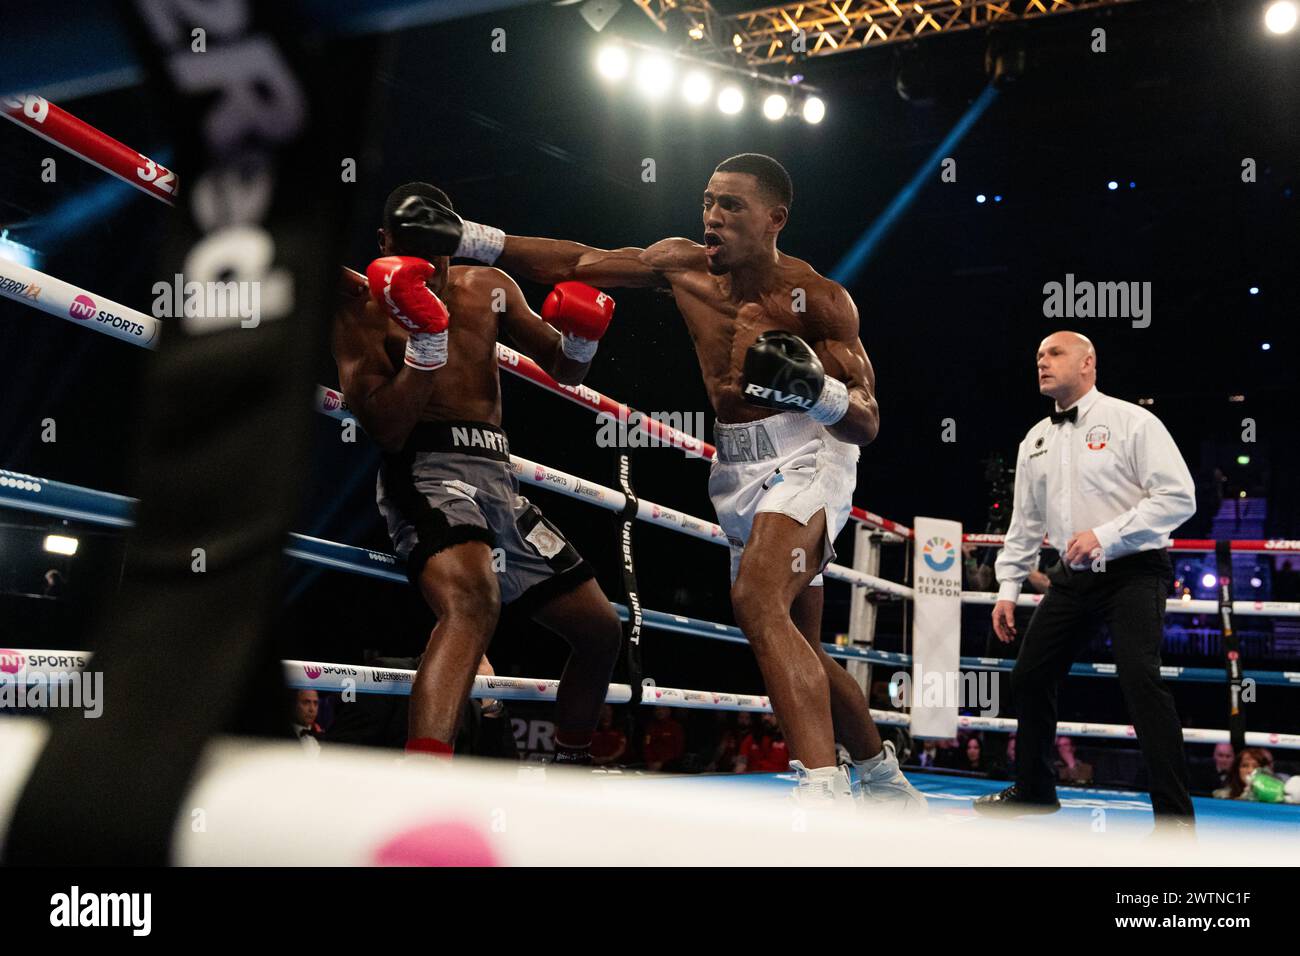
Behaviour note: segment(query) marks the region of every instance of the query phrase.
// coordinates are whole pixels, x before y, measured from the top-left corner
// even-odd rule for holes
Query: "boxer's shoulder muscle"
[[[687,238],[675,237],[661,240],[643,250],[640,257],[643,264],[661,273],[673,273],[699,271],[706,271],[706,260],[703,246]]]
[[[822,276],[801,262],[804,267],[798,276],[806,295],[802,316],[807,335],[810,339],[841,338],[857,332],[858,314],[856,306],[846,289],[836,281]]]

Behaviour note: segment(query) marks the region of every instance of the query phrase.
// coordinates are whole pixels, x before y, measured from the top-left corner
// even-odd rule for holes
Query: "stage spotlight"
[[[1269,351],[1271,348],[1271,344],[1267,342],[1261,343],[1261,349],[1264,351]]]
[[[596,67],[601,76],[608,80],[615,81],[621,80],[627,75],[629,67],[629,60],[627,52],[623,47],[616,45],[606,45],[599,50],[596,61]]]
[[[682,85],[682,93],[685,100],[692,105],[699,105],[708,101],[712,93],[712,80],[708,74],[700,70],[694,70],[684,78]]]
[[[1249,288],[1249,293],[1252,295],[1259,295],[1259,289],[1256,285]]]
[[[1206,573],[1202,575],[1201,583],[1204,588],[1213,588],[1216,583],[1216,577],[1210,573]]]
[[[1298,14],[1297,5],[1291,0],[1277,0],[1266,9],[1265,16],[1265,24],[1267,29],[1274,34],[1282,34],[1291,32],[1296,26]]]
[[[982,204],[986,202],[986,196],[983,194],[978,194],[976,197],[976,203]]]
[[[659,99],[667,93],[671,85],[673,76],[673,67],[667,59],[654,53],[639,59],[636,72],[636,85],[639,92],[652,99]]]
[[[744,95],[738,86],[728,85],[720,91],[717,101],[718,109],[725,114],[738,114],[744,106]]]
[[[56,534],[48,534],[44,540],[44,547],[45,551],[56,554],[71,556],[76,554],[79,542],[76,537]]]
[[[804,102],[802,112],[804,120],[811,124],[817,124],[821,122],[825,116],[826,108],[824,101],[817,97],[811,96]]]
[[[1119,189],[1118,188],[1118,183],[1115,181],[1108,181],[1107,188],[1112,191]]]
[[[784,118],[788,110],[789,102],[786,97],[780,94],[771,94],[765,98],[762,109],[764,115],[768,120],[776,121]]]

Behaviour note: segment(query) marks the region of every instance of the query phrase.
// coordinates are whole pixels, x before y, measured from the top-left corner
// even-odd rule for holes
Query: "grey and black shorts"
[[[429,557],[457,543],[480,540],[492,548],[502,603],[534,609],[594,578],[593,569],[536,506],[520,495],[517,480],[509,468],[509,449],[505,433],[494,425],[476,422],[421,422],[415,427],[401,452],[384,456],[377,482],[377,502],[397,554],[407,562],[407,574],[416,583]]]

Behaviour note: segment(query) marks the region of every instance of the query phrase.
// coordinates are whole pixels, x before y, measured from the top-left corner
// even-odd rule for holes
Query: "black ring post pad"
[[[141,502],[121,591],[88,640],[94,670],[103,672],[103,713],[97,720],[66,711],[55,716],[49,741],[18,800],[5,843],[6,863],[156,865],[172,862],[172,832],[189,811],[182,803],[205,743],[221,729],[275,733],[281,723],[283,683],[268,623],[281,582],[282,549],[308,470],[309,404],[317,356],[324,357],[346,212],[337,156],[363,155],[364,143],[335,141],[335,136],[359,135],[335,118],[364,116],[371,54],[370,42],[341,50],[305,41],[291,4],[250,4],[250,18],[232,29],[199,5],[153,5],[147,19],[134,2],[119,3],[164,99],[158,114],[171,120],[183,185],[156,272],[169,282],[201,242],[210,252],[221,248],[214,230],[236,222],[273,242],[273,266],[292,287],[292,304],[282,315],[262,314],[256,328],[235,321],[169,320],[146,380],[137,492]],[[198,223],[187,200],[206,179],[243,170],[225,182],[251,182],[246,172],[255,168],[274,181],[270,202],[260,207],[245,196],[211,190],[220,222]],[[243,88],[272,73],[275,81],[259,92],[255,116],[228,112],[215,124],[212,112],[238,100],[211,85]],[[204,84],[181,86],[194,27],[207,30]],[[206,136],[244,122],[243,137],[217,144]],[[159,18],[177,29],[169,40],[159,31]],[[265,274],[236,280],[271,280]]]

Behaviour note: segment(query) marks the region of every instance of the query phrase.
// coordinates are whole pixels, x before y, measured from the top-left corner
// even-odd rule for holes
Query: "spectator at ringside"
[[[1231,743],[1222,742],[1215,745],[1213,756],[1214,767],[1217,779],[1216,785],[1211,790],[1227,786],[1232,776],[1233,766],[1236,757],[1235,752]]]
[[[979,737],[971,734],[965,741],[962,750],[963,758],[960,768],[965,771],[983,774],[988,774],[988,765],[983,755],[982,743]]]
[[[627,750],[627,739],[625,734],[615,725],[613,707],[607,703],[602,709],[598,725],[592,739],[590,750],[593,766],[607,766],[616,764],[624,758]]]
[[[1004,779],[1014,779],[1016,766],[1016,735],[1012,732],[1008,737],[1002,759],[998,765],[997,775]]]
[[[670,768],[681,758],[684,752],[684,729],[667,707],[655,707],[653,719],[646,725],[643,742],[643,757],[648,770],[657,771]]]
[[[923,739],[921,743],[921,747],[915,751],[909,763],[920,768],[933,769],[945,766],[941,761],[943,755],[939,747],[939,741],[932,739]]]
[[[1208,759],[1189,760],[1189,771],[1191,775],[1192,790],[1197,794],[1208,795],[1229,785],[1235,758],[1235,753],[1230,743],[1222,742],[1214,746],[1212,756]]]
[[[1057,758],[1054,762],[1058,781],[1065,784],[1084,785],[1090,784],[1093,780],[1093,769],[1092,765],[1077,758],[1072,738],[1063,735],[1056,738]]]
[[[1272,753],[1263,748],[1248,747],[1242,750],[1236,757],[1231,775],[1226,785],[1214,791],[1213,796],[1220,799],[1244,800],[1249,801],[1255,799],[1250,783],[1250,776],[1253,771],[1260,768],[1272,772],[1274,768]]]
[[[733,771],[742,742],[751,732],[754,724],[752,714],[748,712],[737,712],[732,720],[727,720],[725,727],[711,760],[706,770],[713,772],[729,773]]]
[[[789,751],[775,714],[765,713],[753,731],[742,740],[733,769],[735,773],[757,772],[780,773],[789,771]]]
[[[319,696],[316,690],[298,690],[294,698],[294,709],[291,725],[293,736],[301,741],[304,748],[310,751],[319,751],[320,747],[318,736],[322,731],[317,722],[319,707]]]

